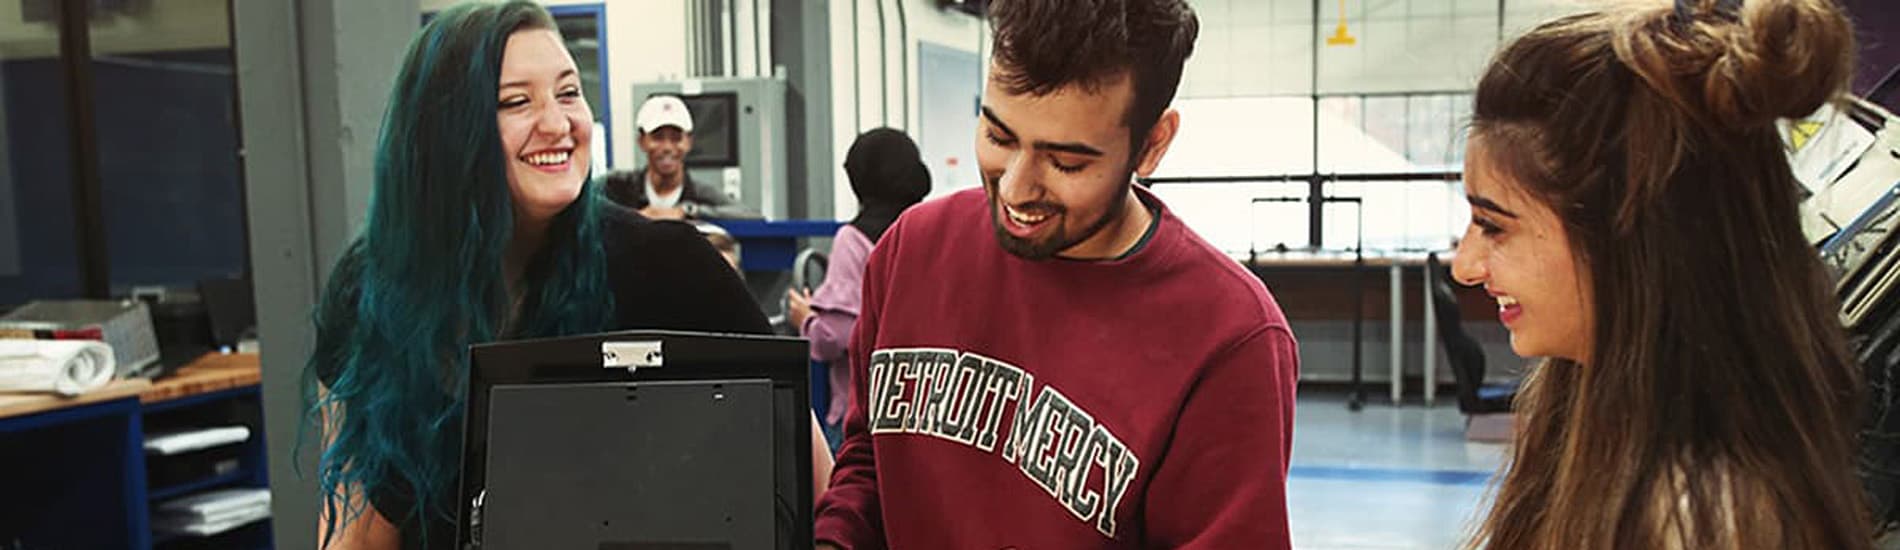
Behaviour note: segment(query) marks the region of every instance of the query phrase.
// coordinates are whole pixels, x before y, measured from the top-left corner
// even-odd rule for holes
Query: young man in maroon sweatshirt
[[[852,341],[853,397],[831,487],[819,504],[815,532],[821,548],[868,549],[1289,548],[1285,492],[1298,364],[1296,345],[1276,302],[1255,277],[1186,228],[1155,196],[1133,184],[1133,175],[1152,173],[1181,124],[1169,107],[1197,32],[1198,21],[1183,0],[995,0],[989,10],[996,38],[975,147],[985,186],[911,208],[884,236],[865,269],[863,306]]]

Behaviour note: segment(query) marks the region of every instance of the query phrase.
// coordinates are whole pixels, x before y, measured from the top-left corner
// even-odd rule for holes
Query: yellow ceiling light
[[[1335,33],[1326,39],[1327,46],[1354,46],[1358,40],[1349,33],[1347,26],[1346,9],[1346,0],[1339,0],[1339,18]]]

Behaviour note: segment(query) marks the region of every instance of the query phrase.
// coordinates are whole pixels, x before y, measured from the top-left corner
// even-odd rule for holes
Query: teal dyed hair
[[[303,380],[310,425],[319,422],[328,441],[319,461],[317,477],[331,523],[323,527],[326,541],[339,525],[359,517],[369,497],[381,491],[415,496],[411,510],[378,510],[395,524],[427,525],[432,518],[453,518],[457,508],[447,500],[458,480],[462,409],[467,380],[467,346],[493,340],[595,332],[610,328],[613,312],[599,222],[603,205],[590,178],[578,200],[558,214],[522,276],[520,305],[512,309],[501,264],[514,230],[513,205],[497,121],[497,89],[506,40],[516,30],[557,28],[547,11],[530,1],[502,4],[463,4],[437,14],[411,43],[391,94],[378,143],[373,194],[366,223],[334,268],[314,316],[318,339]],[[348,488],[365,498],[356,504],[337,497],[340,488]]]

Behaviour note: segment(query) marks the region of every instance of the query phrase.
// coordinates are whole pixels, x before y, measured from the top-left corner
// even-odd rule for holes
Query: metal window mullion
[[[99,174],[89,30],[89,2],[57,2],[60,33],[60,56],[69,127],[69,158],[72,170],[70,183],[73,187],[76,241],[84,296],[97,299],[109,298],[110,292],[110,269],[104,222],[102,188]]]

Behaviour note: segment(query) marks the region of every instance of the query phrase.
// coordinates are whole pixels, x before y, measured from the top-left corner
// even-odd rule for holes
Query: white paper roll
[[[102,386],[110,381],[115,371],[115,361],[111,347],[102,342],[86,340],[50,340],[0,339],[0,392],[51,392],[69,396],[75,396]]]

